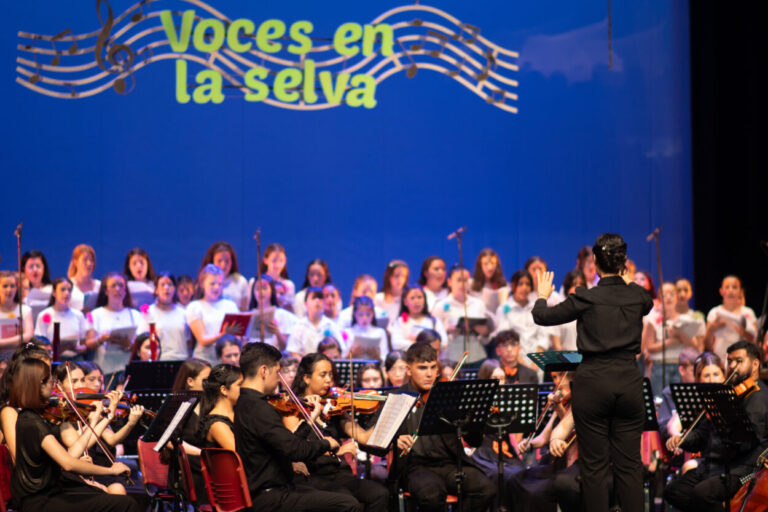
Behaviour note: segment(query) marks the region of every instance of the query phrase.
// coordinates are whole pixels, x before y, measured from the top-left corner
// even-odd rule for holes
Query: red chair
[[[13,466],[9,451],[5,444],[0,444],[0,512],[6,512],[7,502],[11,499],[10,482],[11,474],[13,470]]]
[[[179,464],[181,471],[183,484],[187,494],[186,497],[188,498],[187,502],[192,504],[195,511],[198,512],[211,512],[212,510],[210,505],[197,506],[197,498],[195,485],[191,467],[189,463],[189,460],[183,445],[179,447]]]
[[[210,504],[216,512],[233,512],[251,508],[252,504],[246,477],[240,457],[235,452],[219,448],[204,448],[201,454],[201,466]]]
[[[168,483],[168,475],[169,469],[167,464],[162,463],[159,453],[153,450],[157,442],[145,442],[140,437],[137,442],[137,447],[139,466],[146,492],[151,498],[150,509],[155,510],[162,503],[175,503],[175,499],[172,493],[170,493],[167,487]]]

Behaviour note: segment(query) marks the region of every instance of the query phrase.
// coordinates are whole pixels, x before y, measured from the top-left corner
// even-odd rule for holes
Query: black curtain
[[[768,248],[760,248],[760,242],[768,239],[768,201],[766,151],[768,150],[766,104],[768,85],[764,79],[768,58],[764,17],[759,14],[762,2],[729,2],[702,0],[689,0],[691,56],[693,236],[694,246],[694,296],[696,308],[705,312],[721,302],[718,290],[723,277],[730,273],[741,277],[746,294],[746,303],[760,316],[768,273]]]

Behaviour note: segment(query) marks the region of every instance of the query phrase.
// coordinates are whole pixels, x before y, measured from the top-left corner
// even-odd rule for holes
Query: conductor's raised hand
[[[544,299],[548,299],[551,294],[553,293],[554,289],[553,281],[554,277],[554,273],[550,271],[537,270],[537,290],[538,298]]]

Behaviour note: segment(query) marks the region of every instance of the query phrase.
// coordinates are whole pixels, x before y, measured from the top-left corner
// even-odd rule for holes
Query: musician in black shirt
[[[308,440],[296,436],[285,427],[277,411],[267,400],[268,396],[275,393],[279,382],[279,362],[281,355],[277,349],[264,343],[247,344],[241,353],[240,364],[244,379],[241,385],[240,396],[235,406],[234,428],[236,448],[243,462],[254,510],[287,511],[361,511],[361,507],[355,498],[345,494],[316,490],[310,487],[295,485],[292,481],[293,472],[291,462],[308,461],[325,452],[338,450],[339,443],[331,438]]]
[[[640,442],[644,424],[644,405],[642,393],[642,375],[636,363],[636,356],[641,348],[642,318],[652,309],[652,299],[645,290],[625,278],[626,242],[617,234],[604,234],[599,236],[593,248],[598,273],[601,278],[597,286],[590,289],[578,288],[562,302],[549,308],[545,301],[553,291],[551,271],[538,275],[538,298],[532,311],[535,322],[540,325],[557,325],[577,320],[577,347],[583,357],[572,384],[572,407],[578,443],[583,492],[582,498],[585,510],[599,512],[608,510],[610,493],[608,473],[613,470],[616,493],[623,512],[640,512],[643,506],[642,485],[643,469],[640,454]]]
[[[505,374],[505,379],[504,384],[534,384],[538,383],[538,377],[535,371],[519,362],[520,354],[520,338],[518,333],[512,329],[509,329],[498,332],[494,337],[492,342],[495,346],[496,354],[501,364]]]

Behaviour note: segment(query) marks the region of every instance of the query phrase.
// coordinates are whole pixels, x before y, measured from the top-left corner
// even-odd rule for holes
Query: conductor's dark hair
[[[600,235],[597,239],[592,249],[595,259],[596,264],[604,273],[619,274],[625,268],[627,256],[626,257],[627,245],[619,234],[606,233]]]
[[[136,255],[144,258],[147,264],[147,270],[145,278],[148,281],[154,283],[156,276],[152,263],[147,252],[143,248],[137,247],[128,251],[125,259],[123,273],[132,280],[136,280],[130,269],[130,260],[132,256]]]
[[[311,266],[316,265],[321,266],[325,274],[325,280],[323,285],[333,281],[332,280],[328,265],[324,260],[320,259],[314,259],[308,263],[305,273],[305,279],[301,289],[307,288],[310,286],[309,279],[309,271]]]
[[[291,387],[294,392],[299,396],[303,396],[307,389],[307,385],[304,379],[305,375],[311,377],[317,363],[321,361],[326,361],[330,362],[332,375],[335,374],[333,361],[322,353],[317,352],[315,353],[310,353],[304,356],[299,363],[296,374]]]
[[[437,361],[437,353],[430,344],[415,343],[409,347],[405,355],[405,360],[408,365],[420,362],[428,362]]]
[[[275,364],[279,362],[282,356],[281,352],[276,348],[270,345],[260,342],[246,344],[242,351],[240,358],[240,367],[244,377],[249,378],[256,376],[260,367],[265,366],[272,368]]]
[[[233,365],[227,364],[219,364],[213,367],[209,375],[203,382],[203,394],[201,400],[199,418],[205,418],[215,406],[218,400],[221,396],[220,391],[221,385],[228,389],[242,376],[241,369]]]
[[[36,258],[40,259],[43,265],[43,270],[42,283],[46,285],[52,283],[50,276],[49,266],[46,259],[44,255],[41,251],[37,250],[30,250],[25,253],[22,257],[21,262],[21,270],[23,274],[26,264],[29,259]]]
[[[727,349],[727,354],[730,354],[735,351],[743,349],[746,350],[747,356],[752,360],[760,360],[760,355],[759,350],[756,345],[746,340],[742,339],[730,345]]]

